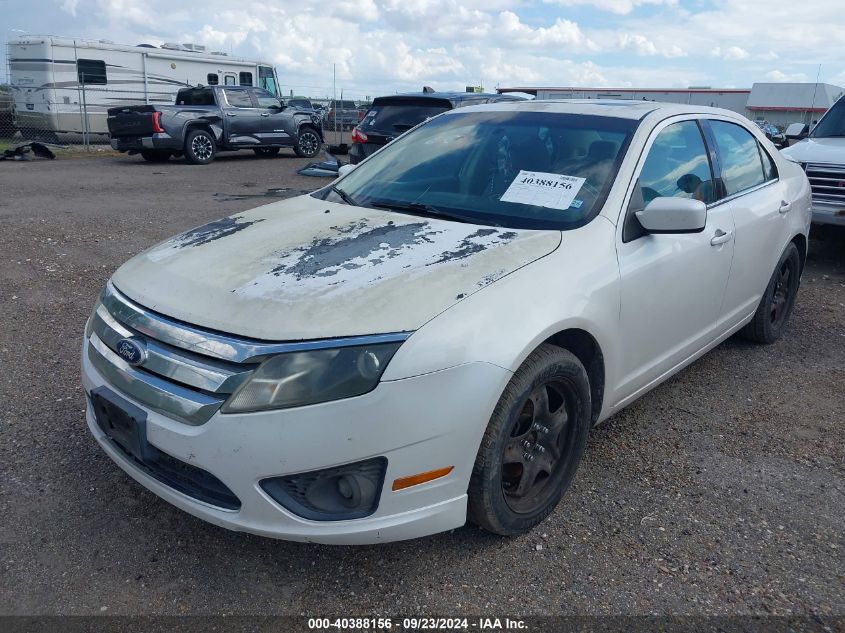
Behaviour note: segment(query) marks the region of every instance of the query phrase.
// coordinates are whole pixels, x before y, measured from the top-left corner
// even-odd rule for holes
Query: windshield
[[[830,108],[809,136],[816,138],[831,137],[845,137],[845,98],[842,98]]]
[[[429,100],[423,102],[415,101],[381,104],[377,103],[369,110],[359,126],[364,132],[377,131],[388,133],[404,132],[429,118],[451,109],[451,104],[444,102],[433,103]]]
[[[619,118],[542,112],[492,111],[452,113],[435,118],[386,146],[336,184],[348,201],[358,205],[437,214],[480,224],[518,228],[572,229],[587,223],[598,213],[618,170],[619,163],[638,122]],[[339,193],[328,188],[323,196],[341,201]]]

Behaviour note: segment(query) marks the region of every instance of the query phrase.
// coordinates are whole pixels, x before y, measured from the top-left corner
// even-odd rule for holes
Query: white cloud
[[[622,15],[631,13],[636,7],[644,5],[654,5],[677,6],[678,0],[543,0],[548,4],[556,4],[562,6],[591,6],[600,10]]]
[[[60,6],[61,9],[72,16],[76,17],[79,0],[63,0]]]
[[[785,73],[779,70],[774,70],[769,72],[765,75],[768,80],[775,82],[807,82],[807,76],[803,73]]]
[[[717,46],[711,50],[711,55],[726,61],[735,61],[748,59],[750,55],[748,51],[738,46],[731,46],[723,48]]]

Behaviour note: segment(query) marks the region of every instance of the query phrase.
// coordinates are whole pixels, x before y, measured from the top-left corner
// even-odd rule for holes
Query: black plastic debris
[[[298,174],[306,176],[323,177],[337,178],[339,169],[341,165],[340,160],[329,152],[325,152],[325,160],[321,162],[317,162],[311,163],[296,171]]]
[[[55,159],[55,154],[43,143],[34,141],[19,145],[13,148],[4,150],[0,156],[0,161],[7,160],[29,160],[30,153],[36,157],[48,159]],[[57,148],[62,146],[53,145]]]

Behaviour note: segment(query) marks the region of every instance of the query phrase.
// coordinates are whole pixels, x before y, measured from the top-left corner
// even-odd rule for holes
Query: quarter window
[[[251,72],[239,72],[239,82],[241,86],[253,86],[253,76]]]
[[[78,79],[79,83],[85,85],[106,85],[107,81],[106,66],[104,61],[100,60],[82,59],[77,60]]]
[[[777,179],[778,176],[776,168],[773,160],[766,150],[758,144],[763,163],[764,177],[767,182],[773,180]]]
[[[234,107],[250,108],[253,107],[252,99],[246,90],[225,90],[226,99],[229,104]]]
[[[214,73],[209,73],[207,76],[207,85],[211,85],[211,86],[220,84],[219,83],[219,78],[218,74]]]
[[[727,195],[733,195],[762,184],[769,179],[764,174],[760,151],[757,141],[752,134],[739,125],[722,121],[710,120],[710,124],[719,152],[720,160],[722,164],[722,176],[725,186]]]

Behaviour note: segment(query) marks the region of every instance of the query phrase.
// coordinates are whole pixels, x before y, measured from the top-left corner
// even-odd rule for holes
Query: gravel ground
[[[297,176],[293,170],[309,161],[284,156],[270,160],[243,154],[224,156],[208,167],[192,167],[178,161],[154,166],[128,156],[0,164],[0,398],[0,614],[371,614],[528,614],[845,615],[843,548],[845,361],[845,232],[826,231],[812,241],[810,258],[789,330],[780,342],[763,348],[732,339],[595,430],[573,489],[558,510],[531,535],[503,540],[470,527],[412,542],[353,548],[293,544],[225,531],[176,510],[133,482],[101,452],[85,427],[78,365],[81,330],[95,297],[113,270],[128,257],[172,234],[207,221],[320,186],[325,181]]]

